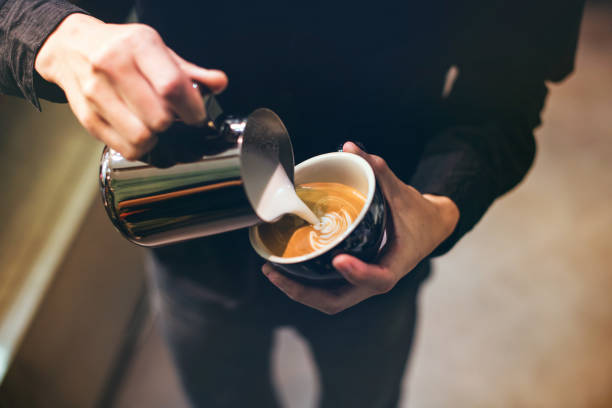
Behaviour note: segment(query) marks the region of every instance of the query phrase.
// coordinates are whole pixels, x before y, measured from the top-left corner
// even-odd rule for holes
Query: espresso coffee
[[[359,191],[349,186],[337,183],[320,182],[300,184],[296,188],[297,195],[315,214],[321,221],[316,224],[309,224],[300,218],[292,214],[286,215],[275,223],[262,224],[257,227],[262,242],[273,255],[284,257],[298,257],[334,245],[343,234],[359,215],[367,199]]]

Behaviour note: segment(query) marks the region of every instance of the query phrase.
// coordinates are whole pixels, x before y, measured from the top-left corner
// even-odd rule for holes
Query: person
[[[335,257],[333,265],[346,279],[346,285],[332,289],[305,285],[278,273],[254,254],[243,230],[151,250],[146,260],[160,305],[163,328],[190,400],[196,407],[277,406],[270,380],[270,350],[273,330],[282,325],[293,325],[309,342],[320,373],[322,407],[390,407],[398,404],[401,380],[410,352],[416,322],[418,289],[429,274],[431,258],[445,253],[478,222],[492,202],[518,184],[531,166],[535,152],[534,128],[538,126],[547,91],[546,81],[560,81],[572,71],[583,1],[526,1],[338,2],[234,1],[207,2],[136,0],[135,7],[140,24],[120,24],[132,3],[84,1],[77,6],[62,0],[0,0],[0,92],[24,97],[39,109],[38,97],[67,103],[87,131],[130,159],[137,159],[154,147],[158,136],[177,117],[192,125],[203,119],[202,99],[190,84],[195,80],[217,92],[226,111],[247,113],[262,105],[274,109],[285,122],[292,138],[297,162],[332,149],[348,140],[361,141],[367,152],[348,141],[343,150],[363,156],[371,164],[390,207],[392,228],[387,248],[375,264],[367,264],[346,254]]]

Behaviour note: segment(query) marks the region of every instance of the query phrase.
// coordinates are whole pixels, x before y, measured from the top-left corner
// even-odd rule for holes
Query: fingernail
[[[354,272],[354,267],[349,263],[344,263],[346,264],[342,264],[338,267],[337,268],[342,270],[344,272],[350,273]]]
[[[337,151],[343,152],[343,147],[345,143],[349,142],[354,144],[360,149],[364,152],[367,153],[365,146],[362,142],[358,141],[347,141],[342,143],[338,146]]]
[[[352,263],[348,263],[345,268],[347,271],[348,272],[354,273],[356,271],[356,267]]]

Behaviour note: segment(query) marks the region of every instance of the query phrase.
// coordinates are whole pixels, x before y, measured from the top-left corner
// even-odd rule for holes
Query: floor
[[[543,118],[544,126],[536,132],[539,150],[535,165],[527,179],[518,189],[494,205],[484,221],[452,253],[437,262],[438,271],[423,292],[421,325],[410,376],[404,381],[409,392],[404,405],[412,407],[612,407],[612,296],[612,142],[612,13],[605,9],[588,7],[581,35],[575,75],[559,86],[551,86],[551,93]]]
[[[448,255],[436,261],[436,272],[422,290],[419,328],[412,360],[404,382],[403,407],[555,407],[607,407],[612,406],[612,261],[612,17],[612,11],[601,6],[590,6],[587,10],[581,36],[575,75],[561,85],[553,85],[544,116],[544,126],[537,131],[539,151],[535,165],[525,182],[516,190],[494,205],[483,222]],[[154,319],[140,345],[117,396],[115,407],[187,407],[166,350],[160,340]],[[316,375],[305,344],[292,330],[279,330],[274,358],[274,378],[285,406],[295,408],[314,407],[318,388]]]

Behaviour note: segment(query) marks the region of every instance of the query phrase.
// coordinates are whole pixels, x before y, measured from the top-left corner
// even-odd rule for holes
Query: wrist
[[[441,242],[452,234],[457,225],[460,216],[460,212],[456,204],[449,197],[430,194],[423,194],[423,197],[433,205],[436,210],[438,220],[440,221],[441,233],[443,237],[440,241]]]
[[[75,42],[84,35],[85,30],[90,30],[91,24],[105,24],[99,20],[86,14],[76,12],[67,16],[61,22],[42,44],[35,58],[34,67],[37,73],[47,81],[59,84],[59,67],[64,59],[63,52],[69,47],[73,47]]]

